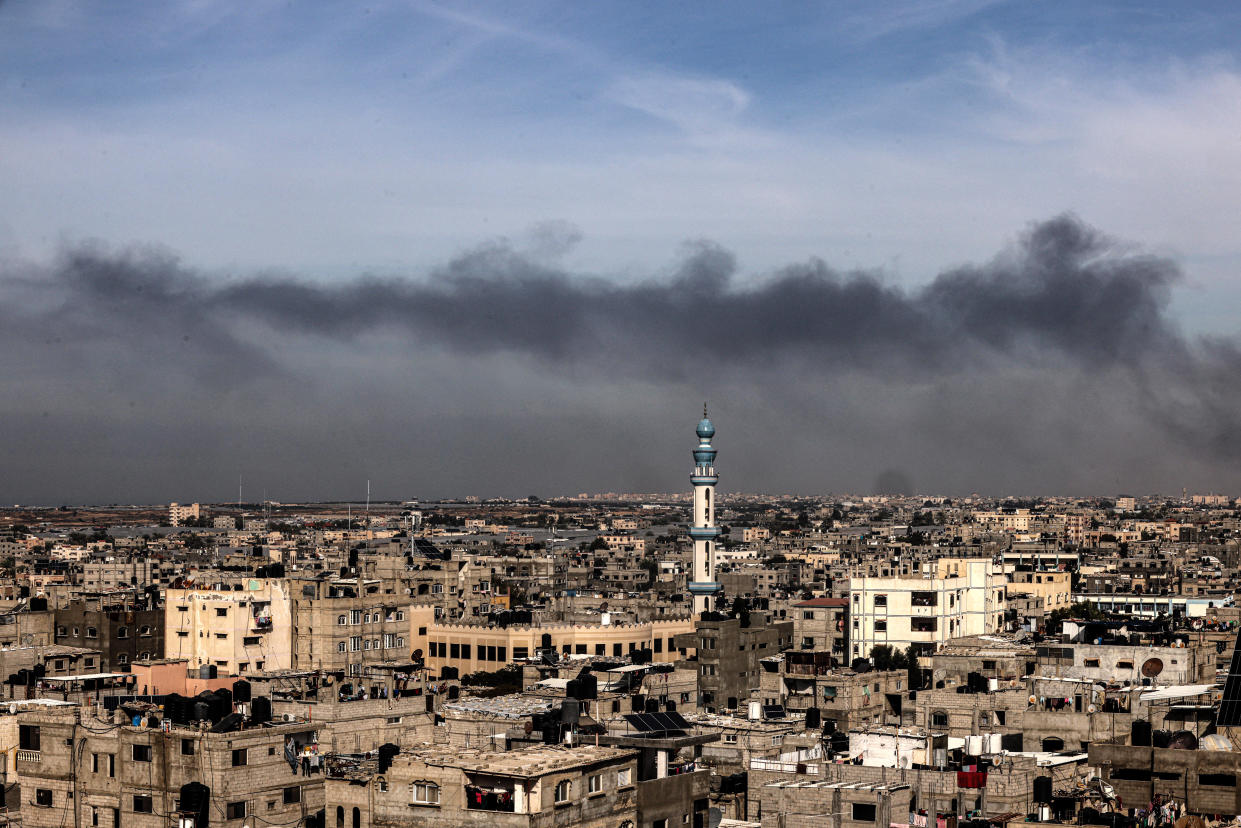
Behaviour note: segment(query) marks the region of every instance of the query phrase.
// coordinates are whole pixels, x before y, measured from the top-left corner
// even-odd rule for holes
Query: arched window
[[[118,665],[124,665],[128,663],[128,654],[122,653],[117,656]]]
[[[147,651],[145,651],[140,654],[140,659],[145,661],[150,659],[150,653]]]
[[[338,642],[337,649],[340,653],[346,652],[346,643],[343,641]]]
[[[347,621],[346,615],[338,615],[337,624],[341,626],[346,625]]]
[[[361,828],[361,819],[360,810],[357,806],[352,809],[352,828]]]
[[[336,810],[336,824],[337,828],[344,828],[345,822],[344,809],[339,805]]]
[[[418,804],[423,804],[438,805],[440,802],[440,789],[438,785],[432,782],[415,782],[410,784],[411,796],[411,802]]]
[[[148,625],[145,625],[140,628],[140,636],[148,637],[152,635],[152,627]]]
[[[568,801],[571,796],[571,784],[570,780],[563,780],[556,785],[554,790],[555,802],[559,803]]]
[[[126,626],[120,626],[117,630],[117,636],[120,640],[128,637],[128,630]]]

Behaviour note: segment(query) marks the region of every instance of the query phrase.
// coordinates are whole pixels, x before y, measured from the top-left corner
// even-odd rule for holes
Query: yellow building
[[[447,623],[434,617],[434,606],[411,606],[411,638],[415,647],[423,651],[428,668],[436,674],[444,667],[455,667],[464,675],[478,671],[495,671],[515,660],[534,656],[540,648],[549,647],[564,655],[590,655],[621,657],[642,649],[651,649],[654,662],[673,662],[679,657],[673,642],[677,635],[694,631],[694,622],[689,617],[623,624],[550,624],[538,626],[521,625],[504,627],[475,624]]]
[[[240,590],[197,587],[167,590],[165,600],[165,657],[188,659],[190,668],[214,665],[221,675],[237,675],[253,670],[283,670],[292,668],[292,630],[291,607],[285,580],[243,579]]]
[[[1069,607],[1072,603],[1071,572],[1014,572],[1009,574],[1008,595],[1028,594],[1043,598],[1045,612],[1049,613],[1057,609]]]

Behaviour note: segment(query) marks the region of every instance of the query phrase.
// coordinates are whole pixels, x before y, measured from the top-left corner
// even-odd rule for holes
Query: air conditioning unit
[[[285,713],[281,715],[284,722],[291,722],[296,721],[296,716],[291,713]]]

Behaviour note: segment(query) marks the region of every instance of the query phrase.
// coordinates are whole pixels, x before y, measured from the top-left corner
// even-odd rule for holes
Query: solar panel
[[[634,730],[646,733],[687,731],[691,728],[690,724],[678,713],[674,712],[629,713],[624,717]]]
[[[1216,726],[1241,726],[1241,633],[1239,631],[1219,709],[1216,718]]]
[[[763,709],[765,718],[772,719],[782,719],[786,715],[784,707],[781,705],[764,705]]]

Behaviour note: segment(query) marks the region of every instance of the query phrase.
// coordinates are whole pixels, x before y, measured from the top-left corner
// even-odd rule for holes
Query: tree
[[[908,668],[908,659],[905,653],[889,645],[876,645],[871,649],[870,659],[876,670],[900,670]]]

